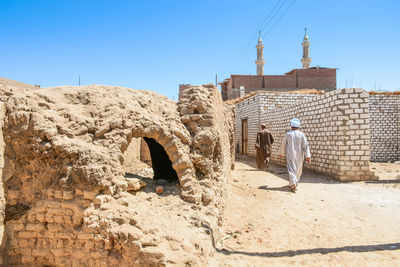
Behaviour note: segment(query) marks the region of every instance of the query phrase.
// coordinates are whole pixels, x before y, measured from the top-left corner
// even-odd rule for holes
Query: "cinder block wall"
[[[398,161],[400,158],[400,151],[399,147],[400,135],[399,113],[400,95],[370,95],[369,102],[371,137],[371,161],[377,162]]]
[[[260,104],[258,94],[244,100],[236,105],[235,124],[236,125],[235,130],[235,135],[236,149],[237,153],[243,153],[242,148],[242,121],[247,118],[248,124],[248,155],[255,156],[255,152],[254,148],[255,142],[255,136],[260,127],[259,119],[260,113]]]
[[[266,122],[277,142],[273,146],[272,160],[279,164],[285,164],[285,160],[279,160],[277,156],[280,144],[284,135],[290,128],[289,122],[294,117],[300,118],[302,124],[301,129],[305,134],[308,140],[312,156],[313,162],[305,167],[331,176],[342,181],[376,179],[373,172],[370,171],[370,156],[369,101],[369,94],[361,89],[343,89],[330,92],[326,94],[317,96],[294,105],[285,107],[272,112],[265,112],[261,115],[260,122]]]
[[[248,155],[255,157],[255,150],[254,146],[255,144],[256,134],[260,129],[260,116],[266,112],[271,112],[276,109],[286,106],[295,104],[303,100],[315,97],[315,94],[306,94],[280,93],[259,93],[236,104],[236,121],[235,136],[237,152],[242,153],[242,119],[248,119]]]

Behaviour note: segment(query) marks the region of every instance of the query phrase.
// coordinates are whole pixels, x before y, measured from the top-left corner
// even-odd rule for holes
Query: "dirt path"
[[[243,159],[238,162],[228,185],[228,193],[224,225],[222,230],[225,253],[219,251],[210,264],[222,266],[266,266],[266,264],[300,266],[400,266],[400,183],[393,179],[400,166],[373,164],[374,169],[383,181],[379,183],[339,183],[321,175],[306,171],[303,175],[297,193],[291,193],[288,189],[286,169],[271,165],[270,172],[258,171],[253,161]]]

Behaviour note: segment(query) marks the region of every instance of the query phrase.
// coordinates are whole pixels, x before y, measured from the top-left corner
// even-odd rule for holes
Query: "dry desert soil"
[[[379,177],[380,181],[364,182],[340,183],[322,175],[308,171],[304,171],[297,193],[291,193],[288,188],[288,176],[285,168],[271,164],[269,171],[257,171],[253,158],[242,158],[237,159],[236,167],[228,183],[226,210],[219,245],[217,241],[215,257],[207,264],[215,266],[400,266],[400,180],[396,179],[400,172],[400,164],[392,163],[372,163],[371,167]]]

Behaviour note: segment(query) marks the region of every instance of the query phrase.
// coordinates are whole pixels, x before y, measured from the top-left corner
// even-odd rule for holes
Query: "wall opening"
[[[248,120],[246,119],[242,119],[242,151],[241,149],[242,154],[247,155],[248,153]]]
[[[125,178],[138,178],[142,179],[151,178],[160,182],[164,181],[170,183],[178,183],[178,176],[175,170],[173,169],[171,160],[169,158],[167,153],[161,144],[158,143],[155,139],[144,137],[142,138],[133,138],[124,154],[124,158]]]
[[[173,169],[171,160],[169,158],[167,153],[161,144],[160,144],[152,138],[143,137],[144,140],[147,144],[150,151],[152,166],[154,173],[153,180],[165,180],[169,182],[178,182],[178,176],[175,170]]]

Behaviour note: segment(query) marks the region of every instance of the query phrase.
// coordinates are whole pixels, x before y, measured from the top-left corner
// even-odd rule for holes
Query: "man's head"
[[[298,129],[300,126],[300,120],[297,118],[293,118],[291,121],[291,125],[292,129]]]
[[[261,124],[261,129],[263,129],[261,130],[266,129],[266,125],[265,124]]]

